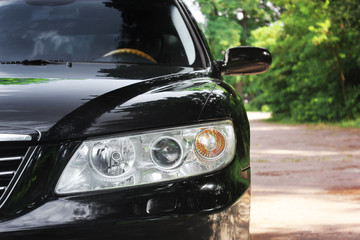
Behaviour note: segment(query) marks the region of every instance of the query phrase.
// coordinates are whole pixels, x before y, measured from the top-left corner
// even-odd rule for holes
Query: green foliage
[[[197,3],[207,20],[205,25],[202,27],[213,53],[216,60],[223,60],[226,49],[242,45],[250,45],[249,39],[251,35],[251,31],[261,26],[269,25],[274,20],[278,17],[278,14],[272,10],[270,6],[272,6],[268,0],[257,1],[253,0],[244,0],[240,2],[237,0],[192,0]],[[241,87],[240,76],[235,77],[225,77],[224,80],[232,85],[242,94]],[[245,95],[255,95],[252,93],[244,92]],[[243,79],[247,79],[247,77],[243,77]]]
[[[279,5],[284,9],[278,22],[266,27],[259,28],[252,32],[252,45],[266,47],[271,51],[273,56],[272,68],[268,73],[254,77],[259,86],[262,90],[262,94],[255,99],[254,104],[258,106],[269,104],[276,118],[290,118],[296,121],[305,122],[337,121],[341,119],[354,118],[360,114],[360,79],[359,48],[360,44],[354,39],[360,39],[359,32],[359,23],[360,10],[355,1],[349,0],[345,1],[348,6],[333,1],[287,0],[275,0],[274,3]],[[351,12],[338,11],[350,8]]]
[[[241,30],[237,24],[230,20],[226,18],[215,18],[208,22],[205,34],[209,36],[208,39],[210,46],[211,46],[216,59],[221,60],[224,58],[224,54],[226,49],[231,47],[240,45],[240,38],[239,38]]]
[[[270,24],[278,15],[269,7],[268,0],[257,1],[253,0],[244,0],[240,2],[237,0],[194,0],[199,6],[203,14],[205,14],[207,21],[204,27],[205,29],[205,34],[214,52],[217,59],[223,59],[223,53],[227,48],[242,45],[247,45],[249,44],[248,40],[251,34],[251,31],[261,26]]]
[[[330,0],[319,1],[307,0],[245,0],[240,2],[233,0],[196,0],[206,18],[205,33],[217,59],[222,59],[226,48],[240,45],[252,45],[269,49],[273,57],[273,63],[271,69],[265,74],[241,77],[224,79],[252,100],[249,108],[260,109],[264,106],[271,109],[276,118],[290,119],[299,122],[316,122],[358,119],[360,115],[360,7],[357,0],[346,0],[342,1]]]
[[[352,120],[344,120],[337,124],[336,126],[338,126],[344,128],[360,128],[360,117],[358,117]]]
[[[261,111],[260,109],[255,107],[255,106],[248,104],[250,103],[246,103],[244,104],[245,108],[245,109],[247,112],[254,111],[256,112]]]

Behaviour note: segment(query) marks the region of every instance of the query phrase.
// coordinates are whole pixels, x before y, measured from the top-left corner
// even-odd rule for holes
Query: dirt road
[[[258,120],[267,116],[257,113],[248,113],[251,125],[252,193],[251,226],[252,240],[265,239],[277,240],[281,239],[342,239],[360,239],[360,129],[335,129],[303,126],[305,125],[293,126],[265,123]]]

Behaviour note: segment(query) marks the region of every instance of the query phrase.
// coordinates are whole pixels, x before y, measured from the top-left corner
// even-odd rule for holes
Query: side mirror
[[[270,52],[264,48],[250,47],[236,47],[234,48],[227,49],[225,56],[225,60],[221,70],[222,75],[246,75],[257,74],[265,72],[270,68],[272,62],[272,58]]]

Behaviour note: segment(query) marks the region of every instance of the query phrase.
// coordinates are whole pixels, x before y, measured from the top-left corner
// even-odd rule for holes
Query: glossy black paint
[[[228,208],[217,212],[212,211],[212,214],[201,214],[182,216],[171,215],[169,214],[165,217],[150,218],[137,221],[120,222],[108,220],[96,221],[83,223],[79,222],[73,225],[69,224],[52,228],[47,228],[37,229],[36,231],[24,230],[20,232],[9,232],[2,235],[3,239],[46,239],[47,236],[51,236],[51,239],[112,239],[116,238],[123,239],[202,239],[220,239],[225,236],[228,240],[233,236],[238,236],[238,239],[247,239],[248,233],[246,229],[249,227],[246,223],[250,220],[241,216],[248,216],[249,212],[248,204],[242,205],[238,203]],[[63,210],[74,209],[73,205],[81,213],[87,213],[89,209],[88,206],[69,202],[63,205],[67,208],[58,208],[58,210]],[[249,202],[250,196],[248,192],[242,196]],[[231,217],[234,221],[228,221]],[[47,207],[51,208],[50,203]]]
[[[3,78],[7,92],[15,89],[23,94],[14,102],[15,95],[9,94],[1,102],[3,111],[11,99],[13,110],[2,116],[2,121],[13,128],[28,125],[41,133],[40,142],[30,142],[34,149],[27,154],[23,174],[0,209],[0,239],[25,238],[30,236],[45,236],[82,239],[100,238],[121,233],[124,238],[143,237],[153,234],[164,240],[171,234],[183,237],[199,232],[206,239],[214,233],[211,218],[225,210],[233,211],[231,206],[246,192],[250,184],[248,146],[248,126],[246,116],[240,99],[227,84],[209,77],[212,73],[211,68],[199,70],[191,69],[179,69],[179,73],[161,75],[157,72],[158,77],[146,78],[146,65],[135,80],[129,79],[121,80],[121,70],[140,66],[125,66],[119,65],[114,68],[98,69],[98,76],[70,80],[57,78],[43,79],[33,82],[36,78],[30,72],[25,74],[31,78],[15,78],[21,85],[11,84],[14,79]],[[134,132],[178,125],[192,124],[197,122],[217,120],[221,119],[233,119],[237,135],[245,137],[238,140],[237,155],[233,162],[220,172],[172,182],[119,190],[105,191],[65,197],[57,196],[53,191],[62,171],[83,138],[109,134]],[[49,66],[56,77],[56,68],[68,71],[62,66],[56,65],[42,66],[45,72]],[[91,230],[93,225],[105,230],[105,236],[103,232],[95,231],[91,236],[82,234]],[[66,92],[67,97],[63,97],[64,92],[59,90],[61,86],[80,86]],[[157,224],[167,224],[169,231],[155,232]],[[141,230],[142,234],[134,235],[133,228]],[[188,230],[184,231],[177,228],[179,224]],[[109,225],[122,226],[115,228],[108,227]],[[26,123],[30,118],[31,124]],[[73,69],[78,68],[75,63]],[[102,83],[99,88],[98,81]],[[60,96],[55,95],[56,90]]]
[[[246,239],[249,235],[250,175],[249,145],[250,141],[249,125],[241,98],[232,87],[222,81],[220,73],[226,69],[244,69],[245,63],[236,60],[222,68],[212,60],[208,47],[196,24],[183,4],[179,1],[178,5],[184,15],[202,55],[203,68],[126,64],[72,63],[71,67],[62,64],[52,65],[31,66],[0,64],[0,133],[30,134],[34,140],[29,142],[0,142],[0,151],[11,146],[28,146],[29,150],[16,176],[17,182],[12,182],[0,204],[0,239],[206,239],[220,239],[221,235],[233,239]],[[236,154],[232,162],[220,171],[179,180],[129,188],[60,196],[54,193],[55,186],[66,165],[82,141],[88,138],[117,134],[139,133],[151,130],[220,120],[229,119],[233,121],[237,138]],[[260,61],[256,58],[250,65],[254,65]]]
[[[244,75],[257,74],[265,72],[270,68],[272,62],[272,58],[270,52],[264,48],[250,47],[234,47],[236,48],[231,48],[226,51],[224,64],[222,67],[222,75]]]
[[[169,121],[173,125],[195,122],[209,94],[215,85],[207,77],[207,70],[196,70],[192,68],[162,67],[131,65],[104,65],[74,63],[70,70],[61,65],[33,66],[26,66],[0,65],[1,72],[21,71],[20,77],[13,73],[13,78],[1,78],[0,85],[3,92],[0,96],[1,125],[12,126],[13,129],[26,127],[35,129],[41,133],[40,141],[55,141],[73,139],[134,130],[144,128],[152,128],[168,125]],[[67,74],[74,77],[68,79]],[[198,75],[201,79],[194,79]],[[47,75],[52,78],[43,78]],[[58,78],[63,74],[63,78]]]

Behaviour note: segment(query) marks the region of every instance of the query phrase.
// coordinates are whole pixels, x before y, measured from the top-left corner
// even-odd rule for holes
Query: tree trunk
[[[334,54],[336,58],[337,65],[338,71],[340,75],[340,79],[341,83],[342,92],[344,99],[345,100],[346,100],[345,83],[345,79],[346,81],[343,69],[341,64],[339,55],[338,50],[335,46],[333,49]]]
[[[235,84],[235,88],[238,93],[239,93],[242,98],[243,98],[242,85],[242,81],[241,80]]]

